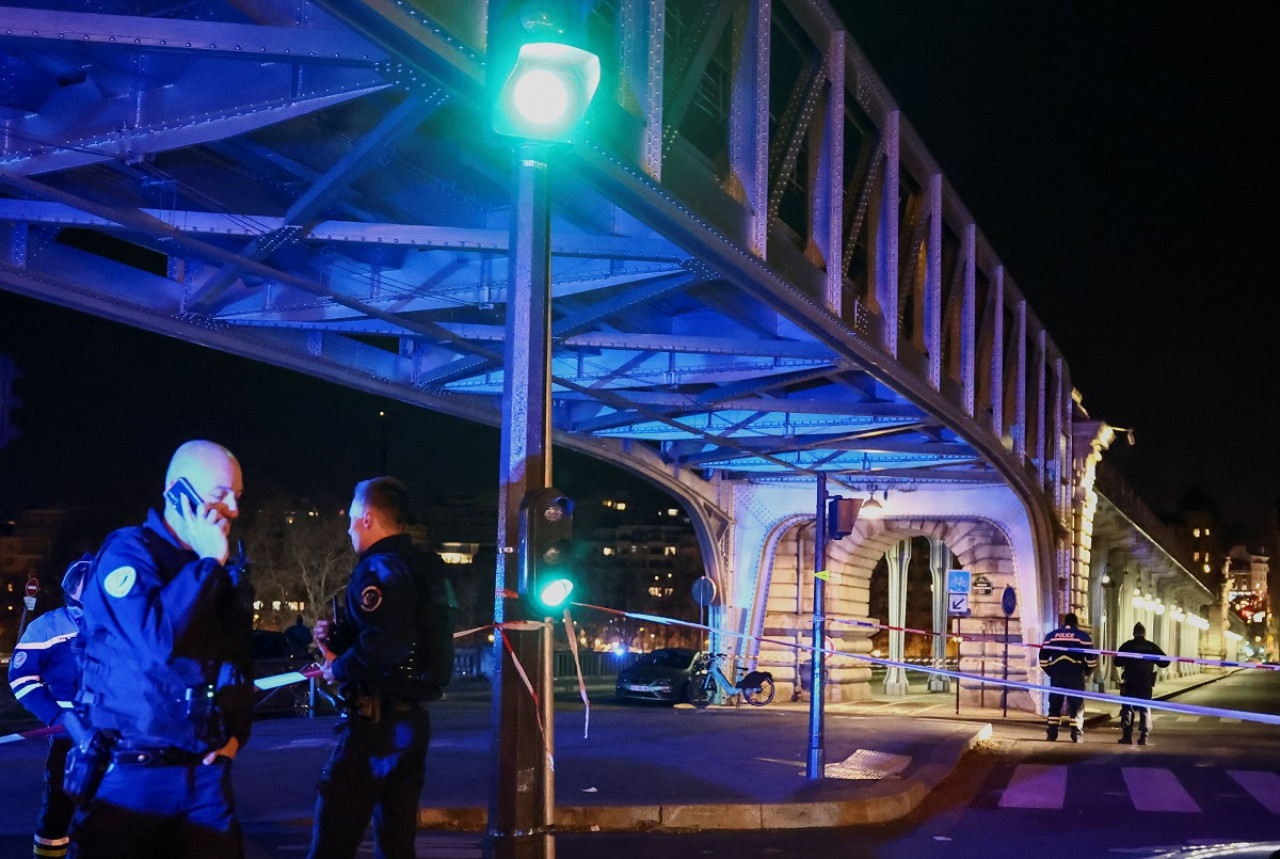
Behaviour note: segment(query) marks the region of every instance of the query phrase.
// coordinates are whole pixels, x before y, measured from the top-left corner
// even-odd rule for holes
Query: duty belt
[[[112,762],[119,765],[148,767],[171,766],[190,766],[202,763],[205,754],[169,747],[127,748],[116,747],[112,752]]]

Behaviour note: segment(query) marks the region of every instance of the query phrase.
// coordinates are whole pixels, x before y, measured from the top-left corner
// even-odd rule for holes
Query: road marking
[[[1065,799],[1067,767],[1058,765],[1021,764],[1016,766],[1013,775],[998,804],[1001,807],[1014,808],[1062,809]]]
[[[1273,772],[1228,770],[1228,774],[1255,799],[1273,814],[1280,815],[1280,776]]]
[[[1122,773],[1135,809],[1139,811],[1180,812],[1201,812],[1200,808],[1171,771],[1161,768],[1122,767]]]

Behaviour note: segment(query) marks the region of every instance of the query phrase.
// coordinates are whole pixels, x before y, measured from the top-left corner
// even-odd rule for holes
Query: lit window
[[[665,546],[664,549],[663,554],[667,556],[675,556],[677,551],[675,546]]]
[[[668,516],[673,517],[678,516],[679,512],[678,508],[668,508],[667,513]]]
[[[614,550],[613,547],[605,546],[602,550],[603,555],[610,556],[614,554]]]
[[[1206,563],[1204,564],[1203,565],[1203,572],[1205,573],[1209,573],[1211,572],[1211,568],[1210,564]]]
[[[1193,560],[1195,561],[1199,561],[1200,559],[1200,552],[1196,551],[1198,552],[1194,552],[1193,556]]]
[[[603,501],[603,506],[607,508],[611,508],[614,506],[614,502],[608,498]]]
[[[1192,529],[1193,537],[1199,538],[1201,535],[1201,529],[1197,528]]]
[[[626,510],[626,502],[617,502],[614,506],[616,510],[621,511]]]
[[[281,601],[273,601],[271,605],[273,611],[280,611],[282,605]]]
[[[1207,536],[1206,537],[1210,536],[1210,529],[1206,528],[1204,530],[1204,536]]]

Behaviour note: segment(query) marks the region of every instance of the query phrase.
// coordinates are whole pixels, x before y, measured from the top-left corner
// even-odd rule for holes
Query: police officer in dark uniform
[[[1166,667],[1171,663],[1168,658],[1147,659],[1117,656],[1114,664],[1122,673],[1121,692],[1123,696],[1150,700],[1153,695],[1157,669]],[[1122,735],[1118,743],[1127,745],[1133,742],[1132,736],[1136,715],[1139,727],[1138,745],[1148,745],[1152,722],[1149,708],[1126,704],[1121,705],[1121,721]],[[1147,639],[1145,627],[1139,621],[1133,628],[1133,638],[1121,645],[1118,650],[1123,653],[1133,653],[1159,657],[1167,656],[1160,647]]]
[[[405,530],[409,522],[408,490],[395,478],[380,477],[357,484],[349,512],[349,534],[359,559],[346,588],[346,604],[338,623],[319,620],[313,634],[324,655],[323,677],[339,684],[345,710],[340,739],[320,778],[309,859],[352,859],[372,816],[374,822],[375,854],[378,859],[412,859],[431,726],[426,702],[440,697],[452,663],[451,626],[443,632],[448,643],[447,668],[437,664],[446,657],[431,642],[441,627],[423,626],[432,617],[429,606],[442,600],[457,607],[438,556],[418,552]]]
[[[79,859],[171,857],[243,857],[241,834],[234,812],[229,764],[249,736],[253,698],[251,671],[252,599],[241,571],[227,566],[229,525],[238,516],[242,481],[239,464],[227,449],[208,441],[190,441],[177,448],[167,471],[164,514],[152,510],[144,525],[115,531],[101,547],[83,597],[86,640],[82,681],[76,707],[92,728],[91,740],[80,749],[106,749],[109,761],[94,794],[82,799],[71,829],[71,856]]]
[[[1083,691],[1087,677],[1094,671],[1097,661],[1096,654],[1081,651],[1094,649],[1091,636],[1078,628],[1078,617],[1073,613],[1068,613],[1064,618],[1063,626],[1051,631],[1044,639],[1039,659],[1040,667],[1048,674],[1052,688]],[[1083,698],[1055,691],[1050,693],[1047,722],[1047,739],[1052,742],[1058,738],[1060,727],[1070,726],[1071,742],[1083,742]],[[1068,714],[1062,715],[1064,698]]]
[[[33,856],[45,859],[67,856],[68,842],[67,834],[74,809],[73,803],[63,790],[63,776],[67,755],[75,739],[81,738],[86,730],[72,707],[79,680],[79,654],[83,647],[81,594],[92,557],[88,555],[68,568],[62,583],[66,605],[40,615],[24,631],[12,655],[8,677],[15,699],[46,725],[64,727],[66,735],[52,735],[46,763],[43,801],[34,836]]]

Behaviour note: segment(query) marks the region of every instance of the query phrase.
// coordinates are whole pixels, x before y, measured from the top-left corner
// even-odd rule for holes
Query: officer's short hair
[[[355,498],[363,502],[367,509],[375,509],[391,524],[399,528],[404,528],[412,524],[408,491],[406,486],[399,480],[393,477],[384,476],[362,481],[357,484],[354,493]]]
[[[1135,623],[1133,630],[1133,635],[1136,637],[1144,637],[1146,633],[1146,629],[1142,623]]]
[[[1078,626],[1078,618],[1076,614],[1072,613],[1067,613],[1064,619],[1064,625],[1070,627],[1074,627]]]

